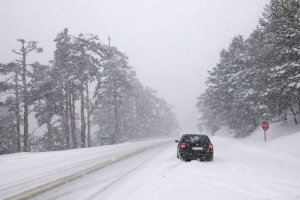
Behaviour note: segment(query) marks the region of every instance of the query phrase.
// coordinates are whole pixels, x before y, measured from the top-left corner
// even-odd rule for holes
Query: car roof
[[[209,137],[207,135],[201,134],[184,134],[181,136],[202,136]]]

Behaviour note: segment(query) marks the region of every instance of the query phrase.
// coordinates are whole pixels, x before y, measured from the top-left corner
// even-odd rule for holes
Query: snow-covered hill
[[[270,123],[270,126],[267,132],[267,140],[273,139],[287,135],[293,134],[299,132],[300,132],[300,124],[295,126],[294,121],[290,120],[284,123],[283,122],[279,123]],[[259,141],[264,141],[264,134],[263,130],[260,126],[256,128],[256,129],[251,135],[245,138],[241,138],[241,140],[252,141],[261,142]],[[227,127],[223,127],[215,133],[216,136],[229,137],[234,137],[235,132]]]
[[[289,135],[300,132],[300,125],[295,125],[293,121],[288,121],[284,123],[272,123],[271,122],[270,127],[267,132],[267,140],[270,140],[282,137],[282,136]],[[247,138],[254,141],[263,141],[263,131],[261,127],[259,127]]]

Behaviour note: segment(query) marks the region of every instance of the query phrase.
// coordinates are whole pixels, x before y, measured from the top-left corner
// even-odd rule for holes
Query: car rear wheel
[[[200,157],[199,161],[213,161],[213,156],[209,156],[207,157]]]
[[[213,161],[213,156],[212,156],[207,159],[209,161]]]
[[[181,158],[186,162],[190,162],[192,160],[189,158]]]

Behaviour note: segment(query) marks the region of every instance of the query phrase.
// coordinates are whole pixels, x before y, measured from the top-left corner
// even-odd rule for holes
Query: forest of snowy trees
[[[74,38],[66,28],[56,36],[54,41],[56,45],[53,59],[46,65],[37,62],[29,63],[27,57],[35,53],[42,53],[43,49],[34,41],[18,40],[19,47],[12,51],[16,57],[16,61],[6,64],[0,64],[0,114],[0,154],[16,152],[38,150],[43,151],[59,150],[105,144],[113,144],[139,138],[166,136],[178,129],[177,122],[169,104],[165,100],[158,98],[153,90],[143,86],[136,76],[135,70],[129,66],[127,56],[115,47],[105,44],[99,40],[98,36],[90,34],[80,34]],[[43,133],[37,134],[28,128],[33,126],[42,127]],[[30,120],[32,117],[36,121]]]
[[[209,76],[207,80],[207,88],[204,94],[199,97],[197,106],[201,115],[199,126],[207,128],[213,134],[223,126],[235,130],[237,136],[246,136],[252,133],[260,124],[261,120],[266,119],[275,122],[293,120],[295,124],[299,123],[300,107],[300,0],[271,0],[265,9],[257,27],[246,40],[240,35],[233,38],[231,43],[228,48],[221,51],[219,63],[209,72]]]

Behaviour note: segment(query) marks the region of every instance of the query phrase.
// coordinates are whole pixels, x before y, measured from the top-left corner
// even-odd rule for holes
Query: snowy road
[[[298,144],[300,134],[295,134],[284,138],[271,141],[267,144],[261,143],[254,143],[219,137],[213,137],[212,141],[215,147],[215,158],[213,162],[204,162],[194,161],[186,163],[176,158],[176,144],[172,143],[160,146],[129,158],[70,182],[54,189],[48,191],[33,198],[41,200],[60,199],[94,199],[117,200],[115,199],[130,200],[164,200],[189,199],[187,200],[211,198],[212,199],[241,199],[245,200],[262,199],[300,199],[300,152]]]

